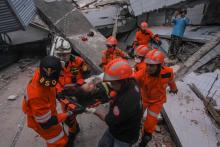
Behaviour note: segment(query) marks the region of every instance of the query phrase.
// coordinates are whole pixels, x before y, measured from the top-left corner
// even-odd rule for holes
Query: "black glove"
[[[74,61],[76,59],[76,55],[71,54],[70,59],[70,61]]]
[[[77,75],[79,72],[80,71],[76,68],[71,68],[71,72],[73,75]]]
[[[178,89],[174,90],[176,91],[169,90],[169,93],[177,94],[178,93]]]
[[[66,98],[65,97],[64,93],[60,92],[58,92],[56,96],[56,97],[58,100],[62,99]]]

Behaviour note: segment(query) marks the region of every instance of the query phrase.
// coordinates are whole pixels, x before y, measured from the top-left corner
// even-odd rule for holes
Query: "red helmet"
[[[135,49],[134,54],[141,57],[145,57],[146,55],[150,50],[148,47],[149,46],[144,45],[140,45],[136,48]]]
[[[148,27],[148,23],[144,21],[145,22],[142,22],[140,27],[141,27],[142,30],[146,30]]]
[[[117,45],[117,43],[118,43],[116,38],[112,36],[111,36],[107,38],[106,44],[109,45]]]
[[[104,72],[104,76],[103,81],[113,81],[120,80],[124,79],[129,78],[132,76],[133,70],[132,72],[132,68],[129,64],[128,61],[120,58],[116,59],[115,59],[109,62],[106,67]]]
[[[165,57],[164,53],[158,50],[159,49],[155,49],[150,51],[149,51],[146,56],[145,58],[145,62],[148,64],[163,64],[164,63],[164,59]]]

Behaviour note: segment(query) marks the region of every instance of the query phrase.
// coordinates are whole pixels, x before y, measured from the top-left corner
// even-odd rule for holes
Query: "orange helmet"
[[[148,27],[148,23],[144,21],[145,22],[142,22],[140,27],[141,27],[142,30],[146,30]]]
[[[116,58],[118,59],[115,59],[109,62],[106,67],[104,73],[103,81],[113,81],[120,80],[124,79],[129,78],[132,76],[133,70],[132,72],[132,68],[129,64],[128,61],[120,58]]]
[[[148,64],[163,64],[164,63],[164,59],[165,57],[164,53],[158,50],[159,49],[155,49],[150,51],[149,51],[146,56],[145,58],[145,62]]]
[[[112,36],[111,36],[107,38],[106,44],[109,45],[117,45],[117,43],[118,43],[116,38]]]
[[[148,47],[149,46],[144,45],[140,45],[136,48],[135,49],[134,54],[141,57],[145,57],[146,55],[150,50]]]

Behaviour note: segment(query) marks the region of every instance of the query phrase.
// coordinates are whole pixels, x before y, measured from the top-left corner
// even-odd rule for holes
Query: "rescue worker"
[[[87,109],[87,112],[93,113],[98,116],[101,120],[105,121],[108,126],[108,128],[104,134],[99,142],[98,147],[130,147],[138,140],[141,123],[142,113],[142,108],[141,97],[139,93],[139,89],[137,85],[135,80],[131,77],[132,75],[132,69],[126,60],[122,59],[114,59],[108,63],[104,72],[104,82],[109,82],[112,89],[117,93],[110,104],[110,108],[108,112],[102,111],[103,110],[93,108]]]
[[[143,134],[141,143],[138,145],[141,147],[145,147],[150,140],[152,139],[152,135],[154,132],[156,128],[158,119],[157,118],[162,109],[163,105],[166,101],[166,89],[168,84],[170,88],[170,92],[175,94],[178,92],[174,79],[173,69],[165,66],[163,65],[165,56],[162,52],[157,49],[155,49],[148,52],[145,59],[145,62],[147,66],[147,72],[140,74],[139,73],[139,77],[135,76],[137,80],[140,85],[143,99],[143,105],[145,112],[144,118],[146,119],[144,123],[144,134]]]
[[[62,91],[65,85],[71,84],[75,84],[82,85],[84,82],[84,80],[81,72],[83,67],[85,63],[83,59],[79,57],[72,54],[71,55],[71,50],[70,46],[65,48],[64,44],[63,46],[62,46],[56,50],[55,51],[55,55],[61,59],[63,63],[63,65],[59,79],[57,86],[56,84],[57,93],[63,92]],[[73,146],[75,138],[79,132],[80,130],[80,128],[76,118],[76,115],[74,115],[66,120],[65,123],[68,127],[69,131],[69,136],[68,146]],[[61,103],[62,108],[63,112],[66,112],[65,106]]]
[[[88,66],[82,58],[73,54],[70,57],[69,65],[68,65],[70,68],[70,70],[72,74],[73,75],[72,80],[73,83],[77,83],[79,85],[83,85],[84,82],[83,73],[87,72],[89,70],[88,67]]]
[[[35,71],[34,75],[31,80],[28,84],[26,90],[26,94],[23,100],[23,111],[27,116],[27,125],[31,128],[43,138],[47,143],[47,147],[64,147],[67,143],[68,139],[65,133],[61,124],[60,123],[73,116],[73,112],[69,111],[62,113],[58,113],[56,109],[56,89],[55,87],[58,81],[60,75],[61,67],[61,63],[59,59],[55,57],[51,56],[47,56],[41,60],[39,68]]]
[[[70,48],[65,48],[65,46],[63,46],[58,48],[53,52],[55,52],[54,55],[60,59],[62,64],[62,68],[58,83],[56,86],[57,92],[61,92],[62,91],[64,86],[67,84],[71,84],[73,83],[72,80],[73,75],[72,74],[70,68],[70,64],[69,62],[71,54],[71,48],[69,47]]]
[[[149,46],[149,42],[152,40],[156,42],[159,45],[161,45],[161,42],[158,36],[159,35],[154,35],[154,34],[148,27],[148,23],[144,21],[145,22],[142,22],[140,26],[140,30],[137,32],[136,33],[134,44],[134,47],[137,47],[139,45],[145,45]]]
[[[175,59],[177,55],[181,45],[182,45],[182,40],[185,30],[186,26],[189,24],[189,20],[186,16],[187,12],[187,10],[183,9],[179,11],[176,11],[173,18],[172,17],[172,22],[174,25],[173,30],[171,34],[171,44],[169,50],[169,58],[171,59]]]
[[[70,84],[74,83],[80,85],[81,85],[84,83],[83,72],[87,72],[88,71],[88,67],[84,60],[82,58],[71,53],[71,48],[70,46],[66,46],[62,45],[56,49],[54,55],[59,58],[61,59],[63,68],[61,76],[59,81],[61,82],[57,85],[58,91],[58,92],[62,91],[63,86],[66,84]]]
[[[106,44],[107,48],[107,50],[104,50],[102,53],[102,63],[101,65],[104,70],[105,68],[105,67],[108,63],[114,59],[119,58],[126,58],[126,54],[121,50],[117,48],[117,46],[118,42],[116,38],[112,36],[108,37],[110,38],[107,38]]]
[[[134,60],[136,64],[134,68],[134,74],[136,74],[146,72],[146,63],[144,61],[146,54],[151,50],[147,47],[149,46],[143,45],[139,45],[136,49],[135,47],[134,54]],[[145,71],[142,71],[143,70]]]

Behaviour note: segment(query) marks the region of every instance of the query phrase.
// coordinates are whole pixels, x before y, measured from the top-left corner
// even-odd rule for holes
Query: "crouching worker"
[[[58,113],[56,109],[56,91],[55,87],[59,78],[61,69],[61,63],[59,59],[51,56],[48,56],[41,60],[39,69],[36,70],[31,80],[28,84],[26,90],[26,94],[23,100],[23,110],[27,117],[27,125],[31,128],[43,138],[46,142],[48,147],[65,147],[68,141],[68,138],[64,131],[62,126],[60,123],[73,116],[73,112],[69,111],[62,113]]]
[[[106,65],[106,68],[104,72],[104,82],[109,82],[110,88],[116,92],[114,97],[110,103],[110,108],[108,112],[102,111],[98,109],[92,108],[86,109],[87,113],[92,113],[98,116],[101,120],[105,121],[108,126],[108,128],[104,134],[99,142],[99,147],[131,147],[138,139],[141,125],[142,111],[142,107],[141,98],[138,87],[135,81],[132,77],[132,69],[129,65],[127,61],[122,59],[114,59]]]

